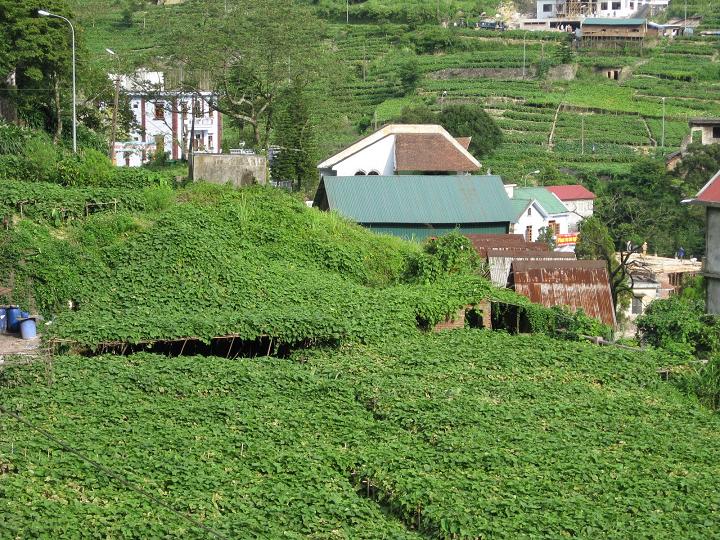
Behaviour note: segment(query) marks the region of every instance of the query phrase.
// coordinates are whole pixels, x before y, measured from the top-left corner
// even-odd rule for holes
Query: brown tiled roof
[[[592,261],[588,260],[572,261],[548,260],[526,261],[513,261],[509,282],[511,287],[517,292],[527,297],[533,302],[549,307],[560,305],[568,306],[572,310],[582,309],[587,315],[595,318],[611,326],[615,324],[615,316],[606,264],[604,261]]]
[[[472,137],[457,137],[456,139],[461,146],[467,150],[468,149],[471,142]]]
[[[449,172],[467,172],[479,170],[478,165],[469,159],[468,155],[451,142],[448,138],[439,133],[398,133],[396,137],[395,149],[396,171]]]

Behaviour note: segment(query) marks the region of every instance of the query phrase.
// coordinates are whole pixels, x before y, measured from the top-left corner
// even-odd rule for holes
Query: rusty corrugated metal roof
[[[483,258],[487,258],[487,250],[491,248],[511,249],[515,249],[539,251],[549,251],[549,246],[541,242],[527,242],[524,236],[520,234],[466,234],[465,236],[470,239],[478,254]]]
[[[602,261],[561,261],[557,260],[541,261],[513,261],[509,281],[512,288],[517,292],[527,297],[533,302],[549,307],[560,305],[567,306],[573,310],[583,309],[586,314],[599,320],[608,325],[614,326],[616,322],[606,263]]]
[[[487,256],[491,279],[494,284],[500,287],[507,287],[512,262],[521,260],[575,260],[575,253],[532,250],[521,248],[501,249],[491,248],[487,248]]]

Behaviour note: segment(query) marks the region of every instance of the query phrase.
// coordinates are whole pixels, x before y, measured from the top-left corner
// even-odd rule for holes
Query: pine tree
[[[274,142],[279,148],[279,153],[272,163],[271,173],[273,180],[292,180],[294,189],[309,192],[316,180],[317,172],[315,167],[313,127],[311,123],[308,103],[302,85],[296,80],[282,95],[275,114]]]

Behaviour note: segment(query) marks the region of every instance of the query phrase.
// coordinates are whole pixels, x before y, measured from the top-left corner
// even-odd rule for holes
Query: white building
[[[569,233],[578,232],[579,223],[585,218],[593,215],[594,207],[595,194],[590,191],[582,185],[577,184],[575,185],[568,185],[546,186],[546,189],[552,193],[561,200],[570,213],[568,223]]]
[[[165,152],[170,159],[184,159],[189,154],[191,141],[194,152],[220,153],[222,140],[222,114],[211,107],[217,96],[209,91],[193,93],[180,92],[165,88],[163,73],[140,70],[133,75],[120,77],[120,86],[129,99],[134,121],[129,140],[115,142],[113,161],[118,166],[138,167],[149,161],[151,157],[159,152]]]
[[[536,0],[537,19],[562,18],[570,16],[577,16],[611,18],[628,18],[636,14],[638,10],[647,5],[653,6],[659,3],[657,0]],[[668,0],[662,0],[666,7]]]
[[[469,173],[480,169],[480,164],[467,150],[471,138],[454,138],[445,129],[438,125],[388,125],[348,147],[319,164],[318,168],[321,176],[350,176],[373,175],[388,176],[404,174],[458,174]]]
[[[524,235],[526,241],[536,241],[544,227],[552,230],[556,239],[570,233],[569,226],[570,213],[560,199],[544,187],[525,187],[519,188],[512,184],[506,184],[506,190],[516,213],[515,220],[511,227],[511,233]],[[574,251],[574,243],[570,245],[558,245],[556,251]]]

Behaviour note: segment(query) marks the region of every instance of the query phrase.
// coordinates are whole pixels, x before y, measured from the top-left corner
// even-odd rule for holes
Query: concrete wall
[[[267,180],[267,161],[264,156],[252,155],[201,154],[195,154],[194,159],[194,166],[193,177],[195,181],[201,180],[218,184],[225,184],[229,183],[237,187],[249,185],[254,183],[265,184]]]
[[[704,270],[706,275],[708,284],[707,295],[707,313],[720,314],[720,208],[711,207],[707,207],[706,242],[706,254]]]

